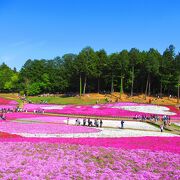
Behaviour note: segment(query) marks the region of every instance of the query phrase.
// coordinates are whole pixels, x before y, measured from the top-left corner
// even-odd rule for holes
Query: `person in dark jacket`
[[[124,127],[124,122],[125,121],[121,120],[121,129],[125,128]]]

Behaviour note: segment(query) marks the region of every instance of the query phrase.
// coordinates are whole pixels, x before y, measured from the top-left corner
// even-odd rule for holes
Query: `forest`
[[[109,54],[103,49],[95,51],[90,47],[85,47],[77,54],[66,54],[61,57],[56,57],[53,59],[28,59],[18,72],[15,67],[13,70],[4,63],[0,64],[0,92],[17,92],[28,95],[36,95],[44,93],[82,94],[93,92],[103,93],[122,92],[127,93],[131,96],[142,93],[146,95],[172,95],[177,96],[179,91],[180,79],[180,53],[175,54],[175,47],[171,44],[162,54],[156,49],[152,48],[147,51],[141,51],[135,48],[129,50],[124,50],[107,55]]]

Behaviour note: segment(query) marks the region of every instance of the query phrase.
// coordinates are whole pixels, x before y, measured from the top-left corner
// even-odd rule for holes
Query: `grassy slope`
[[[178,131],[180,131],[180,126],[177,125],[172,123],[171,126],[173,128]]]
[[[83,99],[83,98],[81,99],[77,97],[40,97],[34,96],[36,97],[29,97],[28,99],[35,103],[40,103],[42,101],[46,101],[50,104],[95,104],[97,100],[98,99]],[[104,103],[105,101],[106,100],[102,99],[98,102],[100,103]]]
[[[160,98],[158,99],[155,97],[148,97],[145,99],[144,100],[144,95],[139,95],[131,97],[127,96],[129,95],[123,94],[121,97],[121,99],[119,98],[120,94],[118,93],[113,93],[111,96],[110,94],[104,95],[99,94],[95,93],[91,93],[93,94],[87,94],[80,99],[78,98],[80,97],[36,97],[38,96],[33,97],[29,97],[29,99],[36,103],[38,103],[42,101],[47,101],[48,103],[59,104],[95,104],[98,99],[99,101],[99,103],[104,103],[106,98],[110,100],[112,100],[112,102],[116,102],[117,100],[120,102],[130,102],[145,103],[149,103],[149,100],[151,100],[151,104],[166,105],[173,105],[173,106],[177,105],[177,99],[173,98],[163,97],[161,100]]]
[[[119,98],[120,94],[116,92],[111,95],[110,94],[104,95],[95,93],[87,94],[80,99],[79,97],[56,97],[58,96],[52,97],[40,97],[36,96],[27,98],[35,103],[39,103],[42,101],[47,101],[48,103],[57,104],[95,104],[98,99],[99,103],[104,103],[106,98],[113,101],[114,102],[118,99],[119,102],[132,102],[145,103],[149,103],[149,99],[151,99],[151,103],[153,104],[166,105],[177,105],[177,99],[173,98],[169,99],[168,97],[163,97],[162,99],[158,99],[154,97],[148,97],[145,99],[144,100],[144,95],[139,95],[131,97],[126,94],[122,94],[121,99]],[[0,97],[2,97],[7,99],[14,100],[20,103],[21,105],[21,101],[16,93],[6,93],[8,94],[2,93],[4,94],[0,94]]]

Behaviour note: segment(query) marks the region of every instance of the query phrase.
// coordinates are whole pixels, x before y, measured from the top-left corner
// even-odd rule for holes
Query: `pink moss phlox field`
[[[24,119],[34,120],[38,120],[44,122],[50,122],[65,123],[62,121],[67,119],[68,118],[56,116],[49,116],[41,114],[37,114],[25,113],[17,112],[19,113],[7,113],[6,116],[8,120]]]
[[[0,103],[0,110],[5,108],[6,109],[14,110],[12,109],[16,108],[16,105],[1,105]]]
[[[157,108],[161,110],[162,109],[159,113],[160,116],[164,115],[164,113],[172,113],[171,118],[174,119],[180,119],[180,111],[174,107],[172,106],[162,106],[146,104],[132,103],[125,103],[121,102],[123,103],[106,104],[88,105],[74,106],[76,105],[64,105],[44,104],[26,104],[24,107],[28,109],[30,111],[41,109],[45,109],[45,112],[54,113],[66,114],[87,115],[107,116],[120,117],[133,117],[138,114],[139,115],[157,114],[153,110]],[[143,112],[142,108],[142,112],[138,111],[136,111],[135,107],[142,107],[148,112]],[[129,107],[134,107],[134,110],[130,110],[124,109]],[[151,107],[151,110],[151,111],[146,110],[146,107]],[[157,112],[158,114],[158,109]]]
[[[15,107],[16,109],[16,107],[18,104],[16,101],[12,100],[5,99],[0,97],[0,110],[4,108],[7,109],[11,109],[12,111]]]
[[[38,133],[47,134],[65,134],[82,133],[95,133],[100,131],[100,130],[93,128],[82,126],[73,126],[64,124],[60,124],[54,123],[55,124],[45,123],[31,123],[13,122],[10,123],[6,122],[2,122],[0,127],[0,131],[10,133],[16,134],[17,133],[27,133],[34,134]]]
[[[170,179],[177,180],[180,178],[180,154],[175,154],[168,152],[163,152],[143,150],[127,150],[110,148],[100,147],[91,147],[82,145],[42,143],[36,143],[24,142],[14,143],[0,142],[0,175],[1,179],[55,179],[59,180],[64,179],[98,179],[102,180],[107,179],[123,179],[121,180],[140,179],[144,180],[151,179],[161,179],[166,180]]]
[[[97,129],[84,126],[80,126],[66,125],[63,121],[67,118],[52,116],[38,115],[34,114],[18,113],[8,113],[7,115],[7,119],[11,121],[12,120],[17,120],[17,122],[2,121],[1,123],[0,130],[1,132],[5,132],[14,134],[19,133],[28,133],[33,134],[37,133],[50,134],[63,134],[82,133],[95,133],[101,131]]]
[[[12,100],[10,100],[3,98],[0,97],[0,104],[3,105],[17,105],[18,103],[16,101]]]
[[[121,138],[14,138],[8,139],[4,138],[0,138],[0,142],[30,142],[37,143],[41,142],[52,143],[63,143],[74,144],[79,145],[77,144],[90,146],[107,147],[117,148],[130,149],[145,149],[153,151],[159,151],[176,153],[180,154],[180,137],[123,137]]]

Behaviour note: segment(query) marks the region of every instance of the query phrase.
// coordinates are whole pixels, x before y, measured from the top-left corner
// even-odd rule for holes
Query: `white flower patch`
[[[112,108],[122,109],[125,110],[137,112],[148,113],[160,115],[176,115],[176,113],[169,111],[169,108],[163,106],[149,105],[147,106],[113,106]]]
[[[147,123],[143,122],[126,121],[125,121],[124,127],[127,128],[132,128],[138,130],[138,129],[141,130],[159,131],[159,128],[157,127],[155,127]],[[121,121],[117,120],[111,120],[103,119],[103,127],[110,128],[117,128],[121,127]],[[73,118],[69,121],[69,124],[73,125],[75,124],[75,120],[77,119]],[[83,122],[83,119],[79,119],[82,126]],[[67,123],[66,119],[65,121],[64,119],[64,123]]]
[[[101,107],[97,105],[95,105],[93,106],[91,107],[94,108],[97,109]]]
[[[81,108],[81,106],[76,106],[76,108]]]
[[[55,110],[63,109],[65,109],[63,108],[67,106],[63,105],[53,105],[55,106],[51,105],[53,106],[44,106],[40,108],[47,110],[52,110],[57,109]]]

